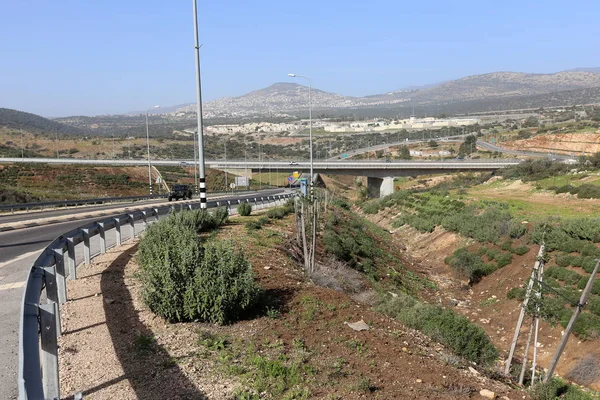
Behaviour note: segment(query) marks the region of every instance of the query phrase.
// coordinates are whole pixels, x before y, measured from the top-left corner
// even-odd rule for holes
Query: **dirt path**
[[[138,301],[139,284],[137,279],[132,277],[134,265],[132,258],[137,250],[137,242],[123,246],[120,250],[111,250],[107,254],[97,257],[90,266],[80,267],[78,280],[68,282],[69,300],[62,309],[61,313],[64,335],[59,339],[61,391],[64,397],[82,391],[86,399],[226,399],[233,387],[227,380],[212,376],[208,365],[190,365],[186,360],[194,354],[196,338],[193,329],[177,329],[179,325],[169,325],[157,318]]]

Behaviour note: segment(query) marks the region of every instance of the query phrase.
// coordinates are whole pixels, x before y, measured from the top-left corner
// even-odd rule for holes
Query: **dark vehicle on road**
[[[176,184],[171,187],[171,189],[168,194],[168,200],[171,201],[174,199],[177,200],[182,199],[184,200],[193,198],[192,197],[192,191],[189,185],[181,184]]]

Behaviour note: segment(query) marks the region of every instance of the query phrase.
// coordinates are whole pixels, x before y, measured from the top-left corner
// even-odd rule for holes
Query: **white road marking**
[[[23,281],[21,282],[17,282],[4,284],[0,285],[0,291],[12,289],[22,288],[25,284],[27,282]]]
[[[38,250],[34,251],[17,256],[17,257],[12,259],[5,262],[0,263],[0,268],[2,268],[8,265],[18,261],[24,259],[33,255],[38,254],[42,251],[41,250]]]

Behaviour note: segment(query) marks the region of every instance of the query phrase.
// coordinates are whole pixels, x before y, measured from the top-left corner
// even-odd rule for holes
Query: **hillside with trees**
[[[78,135],[87,133],[84,130],[57,122],[31,113],[5,108],[0,108],[0,127],[4,127],[13,130],[23,130],[31,133],[68,135]]]

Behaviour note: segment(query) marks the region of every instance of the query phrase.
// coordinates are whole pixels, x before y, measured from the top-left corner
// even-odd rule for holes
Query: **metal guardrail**
[[[67,301],[67,280],[75,280],[77,276],[77,266],[81,264],[89,264],[92,258],[107,251],[107,231],[114,230],[114,244],[108,248],[119,246],[125,241],[133,238],[146,229],[148,224],[172,212],[200,208],[200,203],[183,204],[175,203],[167,205],[140,210],[112,217],[77,228],[59,236],[43,250],[33,264],[27,279],[21,309],[19,339],[19,362],[18,379],[19,399],[60,399],[60,389],[58,355],[58,338],[61,334],[60,305]],[[237,211],[237,205],[243,202],[254,203],[256,209],[266,208],[294,196],[293,194],[251,197],[235,200],[215,200],[207,203],[208,208],[228,207],[230,215]],[[92,255],[91,238],[99,235],[100,243],[99,251]],[[83,243],[83,263],[77,263],[76,246]],[[135,231],[135,223],[141,220],[143,224],[140,231]],[[123,227],[129,227],[130,235],[125,237]]]
[[[21,210],[40,209],[60,207],[74,207],[84,205],[90,205],[109,203],[131,202],[131,203],[145,200],[162,199],[167,197],[167,195],[155,195],[151,196],[146,196],[111,197],[102,198],[86,199],[77,199],[60,201],[48,202],[20,203],[0,205],[0,212],[4,210],[8,210],[12,213],[16,210]],[[242,194],[254,191],[252,190],[236,190],[234,194]],[[232,194],[231,192],[215,192],[210,195],[223,195]]]
[[[26,210],[39,208],[40,209],[56,207],[62,207],[77,206],[91,204],[116,203],[119,202],[132,202],[144,200],[157,199],[164,198],[164,195],[156,195],[154,196],[140,196],[118,197],[97,198],[91,199],[77,199],[60,201],[48,202],[20,203],[0,205],[0,211],[5,210],[10,210],[11,213],[17,210]]]

